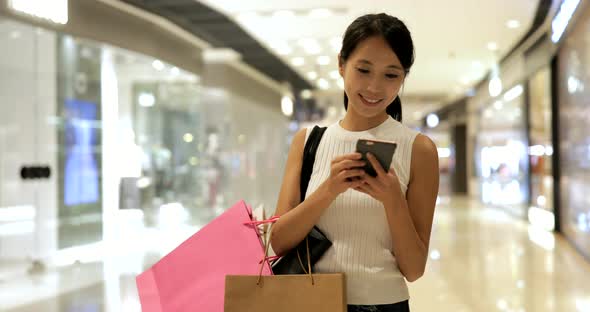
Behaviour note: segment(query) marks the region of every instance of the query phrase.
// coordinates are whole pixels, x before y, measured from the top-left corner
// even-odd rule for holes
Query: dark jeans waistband
[[[348,312],[410,312],[409,305],[409,301],[404,301],[393,304],[379,305],[348,305]]]

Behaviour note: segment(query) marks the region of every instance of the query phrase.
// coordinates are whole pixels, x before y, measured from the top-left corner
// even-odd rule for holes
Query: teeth
[[[376,103],[380,101],[381,100],[373,100],[363,97],[361,94],[361,98],[362,96],[364,100],[365,99],[367,102],[372,103]]]

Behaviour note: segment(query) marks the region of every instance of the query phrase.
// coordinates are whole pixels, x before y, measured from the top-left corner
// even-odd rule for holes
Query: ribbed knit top
[[[319,273],[338,272],[345,272],[348,304],[365,305],[390,304],[410,299],[405,279],[401,273],[392,252],[392,242],[385,211],[382,203],[363,193],[350,189],[337,197],[322,215],[317,225],[334,244],[315,265],[314,270]],[[376,139],[396,142],[398,146],[392,160],[392,165],[399,178],[404,195],[409,181],[412,147],[418,132],[407,127],[390,117],[386,121],[374,128],[364,131],[350,131],[340,127],[340,121],[328,127],[319,144],[306,197],[313,193],[329,176],[331,160],[341,154],[355,153],[357,139]],[[306,142],[312,130],[307,129]]]

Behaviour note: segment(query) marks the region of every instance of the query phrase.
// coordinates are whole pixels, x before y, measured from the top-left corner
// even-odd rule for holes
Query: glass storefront
[[[142,227],[173,227],[179,224],[203,225],[236,201],[243,199],[253,206],[264,205],[267,211],[274,211],[289,144],[289,120],[280,112],[280,94],[260,99],[247,97],[237,86],[227,87],[217,79],[215,85],[208,84],[202,73],[192,73],[154,58],[112,46],[43,29],[7,19],[0,19],[0,224],[0,261],[11,259],[49,259],[62,249],[99,242],[109,236],[116,239],[123,229],[132,227],[125,217],[139,218]],[[37,166],[50,168],[50,178],[23,179],[20,169]]]
[[[524,108],[523,85],[516,85],[492,102],[483,107],[475,144],[475,168],[480,181],[481,198],[484,203],[504,208],[513,215],[524,218],[526,214],[526,205],[528,201],[528,157],[526,131],[524,120]]]
[[[58,139],[57,98],[57,37],[54,33],[9,20],[0,18],[0,222],[0,260],[20,258],[29,258],[36,259],[45,257],[57,248],[57,233],[56,229],[58,210],[58,182],[63,175],[57,170],[58,165],[57,146]],[[49,172],[41,178],[31,172],[42,167],[48,168]]]
[[[561,229],[584,255],[590,258],[590,195],[590,142],[590,106],[588,102],[590,95],[590,34],[588,30],[590,26],[590,10],[586,10],[579,17],[575,25],[559,50],[557,62],[558,77],[560,164],[561,173],[560,184],[560,193]]]
[[[553,230],[555,226],[555,222],[553,202],[553,171],[552,164],[553,146],[552,142],[551,79],[550,71],[549,67],[545,67],[533,75],[529,82],[529,136],[530,142],[528,151],[529,155],[531,180],[530,191],[530,206],[528,216],[531,223],[539,225],[548,230]]]
[[[101,119],[101,61],[99,48],[78,42],[69,36],[56,34],[57,101],[56,105],[58,125],[58,163],[57,172],[61,173],[58,182],[58,249],[99,241],[102,237],[102,183],[101,176],[102,167],[101,150],[102,142]]]

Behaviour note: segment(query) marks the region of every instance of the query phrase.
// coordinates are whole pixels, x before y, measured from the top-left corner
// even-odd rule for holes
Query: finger
[[[355,190],[362,193],[367,194],[367,191],[362,188],[363,187],[357,186],[359,187],[355,187],[354,190]]]
[[[332,163],[333,164],[340,162],[344,160],[358,160],[362,158],[362,155],[359,153],[350,153],[352,154],[347,154],[336,156],[338,157],[333,158]]]
[[[394,176],[397,177],[397,175],[395,169],[392,167],[391,167],[388,172]]]
[[[367,157],[369,161],[377,173],[377,176],[385,175],[386,173],[383,169],[381,165],[377,160],[373,154],[369,153],[367,153]]]
[[[356,177],[361,178],[365,175],[365,171],[361,169],[353,169],[351,170],[345,170],[341,171],[338,175],[338,178],[343,180],[348,178],[352,178]]]
[[[375,178],[369,175],[366,175],[363,179],[367,185],[373,188],[378,188],[380,184],[377,178]]]
[[[363,186],[364,184],[363,180],[361,179],[362,180],[357,180],[349,181],[348,183],[348,187],[351,188],[356,189]]]
[[[356,188],[355,189],[360,192],[364,193],[368,195],[373,196],[373,192],[371,188],[368,185],[364,184],[365,185],[361,185]]]
[[[338,163],[337,163],[332,166],[332,171],[335,172],[339,172],[343,170],[346,170],[354,168],[359,168],[364,167],[366,163],[365,161],[355,160],[345,160]]]

